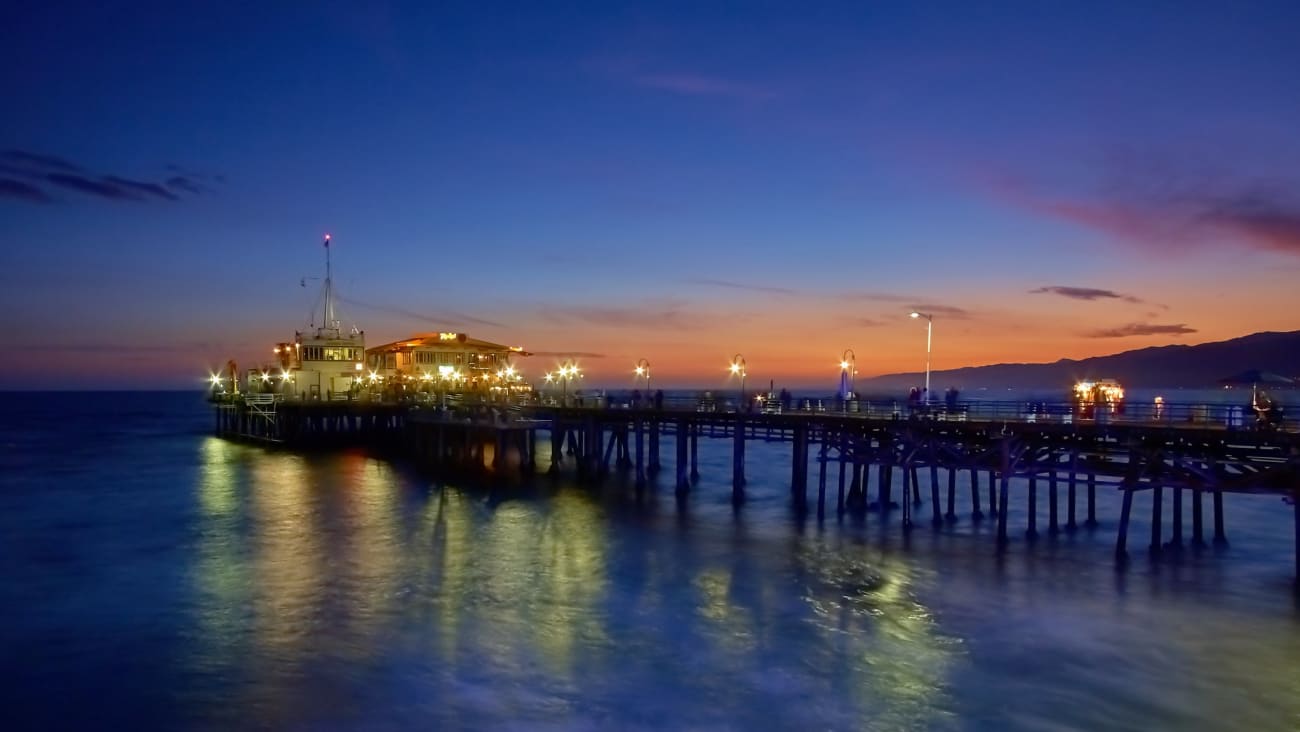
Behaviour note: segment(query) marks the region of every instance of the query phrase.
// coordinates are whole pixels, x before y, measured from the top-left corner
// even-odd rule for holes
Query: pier
[[[939,527],[965,516],[974,521],[994,521],[997,550],[1006,550],[1014,530],[1027,540],[1098,526],[1097,491],[1116,490],[1123,492],[1116,529],[1115,560],[1123,565],[1130,556],[1130,526],[1136,493],[1151,491],[1151,535],[1145,551],[1153,558],[1212,543],[1227,544],[1224,494],[1268,494],[1291,503],[1296,535],[1296,567],[1300,563],[1300,432],[1236,429],[1195,420],[1079,419],[1067,411],[1052,419],[1053,409],[1033,410],[1015,417],[982,415],[980,409],[962,408],[906,415],[894,410],[822,411],[715,411],[696,402],[667,404],[660,408],[568,404],[484,405],[453,407],[421,403],[278,401],[266,394],[217,401],[217,433],[229,438],[306,448],[359,444],[389,448],[433,469],[506,481],[565,474],[594,485],[617,473],[629,475],[637,492],[654,488],[667,467],[677,496],[685,501],[699,480],[699,440],[723,441],[731,446],[731,498],[738,507],[745,502],[746,445],[757,440],[789,444],[789,487],[792,510],[824,516],[879,512],[885,520],[896,513],[901,531],[911,531],[920,522]],[[1027,507],[1027,526],[1008,525],[1013,500]],[[539,465],[539,442],[549,446],[546,465]],[[1047,504],[1046,525],[1040,525],[1039,505]],[[665,441],[672,443],[671,456],[662,454]],[[1190,526],[1185,525],[1186,504],[1190,504]]]

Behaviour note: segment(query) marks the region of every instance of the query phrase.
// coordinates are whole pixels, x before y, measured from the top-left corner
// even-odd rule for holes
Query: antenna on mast
[[[326,328],[338,329],[338,324],[335,317],[332,289],[330,250],[331,234],[326,234],[324,238],[324,245],[326,256],[326,276],[324,286],[324,321],[323,326]]]

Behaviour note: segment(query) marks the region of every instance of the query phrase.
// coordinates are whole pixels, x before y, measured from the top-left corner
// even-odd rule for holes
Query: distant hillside
[[[1215,386],[1218,380],[1235,373],[1255,368],[1295,378],[1300,377],[1300,330],[1282,333],[1264,332],[1225,341],[1200,344],[1153,347],[1079,360],[1064,359],[1053,363],[1027,364],[1002,364],[931,372],[931,386],[937,395],[950,386],[964,391],[977,388],[1060,389],[1082,378],[1116,378],[1127,388],[1202,388]],[[906,389],[924,383],[924,372],[886,375],[859,381],[861,391]]]

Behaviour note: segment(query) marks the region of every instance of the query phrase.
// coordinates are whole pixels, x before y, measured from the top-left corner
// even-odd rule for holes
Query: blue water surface
[[[789,445],[754,443],[747,452],[747,501],[737,509],[731,503],[729,441],[701,441],[701,479],[685,502],[676,500],[668,469],[642,497],[618,478],[597,489],[543,479],[524,489],[440,483],[408,466],[355,451],[309,455],[231,443],[211,436],[213,416],[197,394],[8,394],[0,435],[0,696],[6,729],[331,730],[483,729],[518,730],[700,729],[1281,730],[1300,728],[1300,612],[1294,592],[1293,514],[1277,497],[1228,497],[1228,546],[1151,564],[1144,554],[1150,496],[1137,500],[1133,562],[1121,573],[1112,562],[1118,501],[1109,489],[1099,495],[1099,528],[1047,536],[1044,498],[1038,541],[1026,540],[1023,497],[1012,508],[1013,544],[1003,557],[994,552],[992,521],[972,522],[966,480],[960,481],[960,521],[933,531],[925,518],[906,536],[898,519],[798,516],[789,508]]]

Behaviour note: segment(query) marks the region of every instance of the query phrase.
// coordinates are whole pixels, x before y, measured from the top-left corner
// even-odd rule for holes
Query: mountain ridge
[[[1064,389],[1081,379],[1115,378],[1127,388],[1204,388],[1217,386],[1220,379],[1248,369],[1258,369],[1300,379],[1300,331],[1273,332],[1265,331],[1227,340],[1190,345],[1178,344],[1145,347],[1103,356],[1035,363],[1006,363],[931,371],[931,387],[936,393],[948,388],[963,390],[984,388]],[[859,380],[860,389],[904,389],[924,383],[924,371],[889,374]]]

